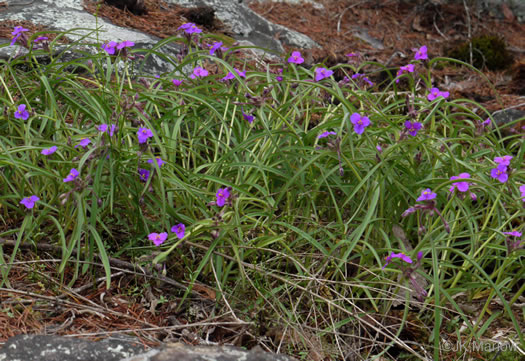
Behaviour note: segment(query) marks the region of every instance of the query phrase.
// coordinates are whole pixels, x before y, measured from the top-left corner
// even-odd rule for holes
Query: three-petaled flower
[[[139,129],[137,132],[138,140],[140,144],[146,143],[148,139],[148,138],[153,137],[153,134],[151,130],[147,128],[139,128]]]
[[[454,182],[449,189],[450,192],[452,192],[456,189],[458,189],[458,191],[463,192],[463,193],[468,191],[470,183],[462,179],[469,179],[471,174],[467,173],[460,173],[459,176],[454,176],[450,177],[450,180],[462,180],[460,181]]]
[[[150,175],[150,171],[145,169],[140,169],[138,170],[139,176],[141,181],[146,182],[148,179]]]
[[[74,147],[77,148],[80,146],[80,147],[84,148],[91,143],[90,139],[86,138],[83,139]]]
[[[397,73],[397,76],[396,83],[399,83],[400,79],[398,78],[405,73],[413,73],[415,68],[413,64],[409,64],[405,66],[401,66]]]
[[[156,246],[160,246],[166,240],[168,236],[167,232],[162,232],[164,233],[150,233],[148,236],[149,240],[153,241],[153,242]]]
[[[216,203],[219,207],[223,207],[224,206],[226,201],[230,196],[229,190],[226,186],[225,188],[219,188],[217,192],[216,193]]]
[[[14,114],[14,117],[17,119],[27,120],[29,118],[29,114],[27,110],[26,109],[26,105],[24,104],[20,104]]]
[[[178,224],[171,227],[171,232],[176,234],[177,238],[182,239],[184,238],[185,234],[185,226],[182,222]]]
[[[371,124],[370,120],[368,117],[360,115],[359,113],[353,113],[350,118],[351,122],[354,126],[354,130],[356,134],[361,134],[363,133],[365,128]]]
[[[427,46],[423,46],[418,49],[413,49],[411,50],[415,51],[414,59],[417,60],[427,60],[428,58],[427,50]]]
[[[421,194],[417,199],[417,201],[427,201],[435,199],[437,195],[436,193],[432,192],[430,188],[427,188],[421,192]]]
[[[41,152],[41,154],[46,155],[50,155],[54,153],[57,149],[57,146],[52,146],[49,148],[43,149]]]
[[[502,183],[505,183],[508,179],[507,166],[499,164],[496,168],[491,169],[491,174],[490,174],[492,178],[496,179]]]
[[[333,74],[333,71],[322,67],[320,68],[316,68],[315,71],[315,81],[319,81],[329,77]]]
[[[34,195],[31,195],[33,196],[23,198],[20,202],[20,204],[22,204],[28,209],[32,209],[37,201],[41,200],[40,199],[38,196]]]
[[[248,121],[250,124],[254,122],[255,117],[254,115],[245,113],[243,109],[242,110],[242,114],[244,119]]]
[[[294,51],[288,59],[288,63],[301,64],[305,61],[304,60],[302,57],[300,52],[298,51]]]
[[[165,163],[160,157],[157,157],[156,160],[156,162],[159,168]],[[154,163],[154,160],[153,159],[149,159],[148,161],[147,159],[147,163],[152,164]]]
[[[422,124],[419,122],[411,122],[407,120],[405,123],[405,127],[407,132],[412,136],[416,136],[418,132],[422,127]]]
[[[326,131],[322,133],[316,138],[321,139],[327,137],[331,135],[334,135],[338,134],[334,131]]]
[[[197,67],[195,67],[192,73],[189,77],[192,79],[196,79],[198,77],[204,77],[208,76],[209,72],[205,69],[199,66]]]
[[[441,97],[445,98],[445,99],[449,97],[450,93],[446,91],[441,91],[437,88],[431,88],[430,92],[427,97],[428,101],[432,101],[441,96]]]
[[[79,172],[74,168],[72,168],[69,173],[67,177],[63,179],[63,182],[70,182],[74,180],[79,176]]]
[[[387,265],[389,265],[392,261],[393,259],[398,258],[407,263],[412,264],[413,262],[411,258],[403,253],[397,253],[391,252],[390,255],[385,258],[385,263],[382,269],[385,269]]]

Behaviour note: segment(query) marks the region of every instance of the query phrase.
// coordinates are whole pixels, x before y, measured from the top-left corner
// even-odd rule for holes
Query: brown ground
[[[496,87],[502,101],[499,105],[493,91],[478,74],[465,68],[448,66],[433,72],[435,83],[441,90],[450,90],[452,97],[463,97],[479,101],[492,111],[507,107],[525,110],[525,24],[518,24],[508,11],[504,11],[506,18],[499,20],[478,12],[475,8],[466,9],[461,5],[433,5],[427,0],[425,6],[411,6],[397,0],[370,1],[321,0],[325,10],[319,10],[308,4],[293,6],[280,3],[252,3],[251,8],[273,21],[306,34],[322,45],[322,49],[302,50],[308,63],[324,61],[329,65],[348,61],[344,54],[359,51],[366,60],[387,63],[391,66],[406,65],[413,57],[412,48],[427,44],[430,57],[443,56],[449,47],[468,38],[468,34],[497,34],[505,39],[516,61],[509,69],[501,71],[483,71]],[[203,285],[197,286],[192,304],[197,306],[198,315],[190,319],[191,312],[174,310],[176,303],[163,303],[162,298],[181,291],[155,279],[145,279],[139,272],[119,274],[115,268],[111,289],[106,291],[104,282],[96,281],[89,275],[82,276],[69,287],[57,283],[56,266],[59,253],[38,251],[38,256],[27,253],[11,269],[9,276],[11,290],[4,284],[0,290],[0,343],[15,334],[36,332],[75,335],[87,335],[94,339],[107,336],[109,331],[128,331],[136,335],[145,346],[157,345],[159,340],[180,339],[186,342],[195,342],[194,330],[202,331],[203,326],[187,327],[192,323],[234,322],[210,331],[211,338],[218,342],[236,342],[245,345],[257,343],[250,330],[235,324],[233,317],[209,318],[211,301],[215,298],[214,290]],[[138,16],[104,5],[100,7],[99,14],[122,26],[133,27],[162,38],[173,35],[175,28],[188,21],[184,9],[171,8],[159,1],[146,0],[148,15]],[[354,32],[363,29],[372,37],[381,41],[385,48],[379,50],[353,36]],[[0,25],[0,37],[10,38],[13,25],[22,25],[34,31],[44,30],[31,23],[5,23]],[[215,22],[204,27],[209,31],[225,31],[222,24]],[[65,278],[70,280],[75,269],[68,269]],[[94,5],[87,5],[88,10],[95,11]],[[4,252],[9,254],[11,247],[4,247]],[[146,282],[151,285],[147,288],[143,287]]]

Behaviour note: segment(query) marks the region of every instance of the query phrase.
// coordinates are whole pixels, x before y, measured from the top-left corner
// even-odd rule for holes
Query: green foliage
[[[238,48],[229,49],[222,58],[209,55],[206,36],[191,40],[174,37],[163,41],[186,43],[188,54],[182,60],[170,59],[177,69],[158,78],[130,73],[135,60],[101,51],[98,43],[90,45],[95,55],[66,62],[56,58],[47,64],[36,62],[36,52],[0,63],[2,113],[0,120],[0,236],[22,242],[58,244],[62,249],[61,273],[72,261],[78,274],[89,271],[89,261],[100,260],[110,280],[109,257],[151,256],[154,267],[165,268],[168,276],[184,281],[200,281],[216,287],[218,304],[227,298],[240,317],[262,326],[272,322],[291,334],[290,352],[306,354],[314,348],[307,329],[312,327],[319,336],[315,348],[342,356],[335,346],[353,338],[340,336],[343,328],[351,335],[366,329],[366,335],[355,340],[368,358],[402,349],[421,359],[424,352],[410,348],[404,331],[417,320],[433,329],[416,341],[439,360],[441,332],[446,332],[447,320],[466,326],[457,337],[481,338],[499,316],[514,328],[512,337],[523,343],[522,327],[510,307],[523,295],[523,249],[509,249],[505,232],[523,230],[523,204],[518,187],[525,183],[523,164],[525,147],[519,134],[500,139],[481,124],[488,115],[480,105],[466,99],[427,99],[430,89],[416,90],[413,84],[433,84],[431,74],[424,63],[415,62],[422,83],[409,74],[410,91],[400,91],[392,77],[378,93],[355,80],[337,82],[331,77],[314,82],[315,70],[285,63],[281,81],[276,66],[250,67],[244,59],[234,57]],[[511,156],[508,181],[502,183],[490,176],[496,157]],[[470,174],[469,192],[448,191],[455,183],[450,178],[466,172]],[[8,258],[1,247],[2,279],[6,284],[17,247]],[[359,135],[351,119],[354,112],[369,117],[371,124]],[[411,266],[396,258],[383,270],[384,257],[401,251],[414,260]],[[359,65],[341,64],[336,67],[349,76],[367,70],[367,62]],[[189,72],[199,65],[218,71],[202,78],[190,79]],[[482,301],[474,317],[467,314],[458,302]],[[229,186],[230,196],[223,207],[217,204],[216,192]],[[404,122],[421,122],[422,128],[416,136],[409,135]],[[165,232],[169,235],[157,249],[147,236]],[[435,201],[416,201],[427,187],[437,194]],[[20,204],[21,200],[34,194],[40,198],[30,210]],[[183,240],[169,229],[180,222],[187,226]],[[140,128],[149,128],[153,135],[142,144],[137,141]],[[21,104],[27,104],[28,120],[13,116]],[[79,170],[78,179],[64,183],[72,168]],[[104,124],[117,126],[113,135],[98,129]],[[58,150],[48,157],[40,152],[54,145]],[[128,55],[152,52],[146,49],[132,49]],[[502,305],[497,314],[491,309],[494,300]],[[92,142],[85,148],[77,145],[85,138]],[[150,171],[149,176],[140,178],[139,169]],[[233,69],[246,70],[245,80]],[[184,81],[179,87],[171,83],[174,78]],[[235,79],[221,81],[229,71]],[[327,130],[338,134],[319,138]],[[245,114],[256,116],[251,124]],[[72,74],[66,68],[84,70]],[[156,157],[166,162],[159,167]]]

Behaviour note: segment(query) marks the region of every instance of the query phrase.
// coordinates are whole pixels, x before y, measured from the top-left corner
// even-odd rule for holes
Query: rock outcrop
[[[0,350],[0,361],[205,361],[294,361],[291,358],[266,352],[259,348],[248,351],[239,348],[226,346],[190,346],[179,343],[169,344],[156,349],[145,350],[143,346],[137,340],[125,338],[110,338],[96,342],[87,340],[49,335],[19,335],[9,339]]]

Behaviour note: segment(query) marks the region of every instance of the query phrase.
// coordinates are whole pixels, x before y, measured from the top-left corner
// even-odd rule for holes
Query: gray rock
[[[237,0],[167,0],[168,3],[180,5],[184,7],[209,6],[215,10],[216,17],[229,27],[233,33],[236,39],[249,41],[255,45],[279,52],[280,53],[284,51],[281,42],[288,45],[299,48],[305,48],[320,47],[317,43],[307,36],[280,25],[274,24],[270,22],[250,9],[247,5]],[[275,36],[279,36],[278,41]]]
[[[49,335],[18,335],[7,340],[0,351],[0,361],[106,361],[119,361],[140,353],[144,351],[144,347],[139,343],[126,340],[116,339],[106,339],[101,341],[95,342],[79,339]]]
[[[25,20],[55,30],[68,32],[67,36],[71,39],[93,44],[99,44],[106,41],[113,41],[120,42],[126,40],[132,41],[136,44],[135,49],[140,47],[150,49],[156,46],[160,39],[137,30],[120,27],[112,24],[103,18],[98,18],[85,11],[82,6],[82,0],[34,0],[25,4],[15,2],[0,14],[0,20],[20,21]],[[236,39],[280,53],[284,50],[281,42],[300,48],[317,47],[316,43],[308,37],[282,26],[273,24],[257,14],[237,0],[168,0],[168,2],[188,7],[203,5],[211,6],[215,11],[216,16],[232,30]],[[144,61],[139,63],[136,68],[139,73],[153,75],[169,72],[175,70],[175,60],[180,52],[180,45],[171,43],[162,46],[159,50],[165,57],[157,55],[148,55]],[[18,46],[9,46],[0,50],[0,57],[6,59],[17,54]],[[81,57],[83,52],[75,49],[69,49],[70,55]],[[61,53],[64,48],[56,47],[56,51]],[[100,50],[93,46],[89,52]],[[278,33],[280,38],[276,39]]]
[[[248,351],[239,348],[227,346],[191,346],[179,343],[168,344],[156,349],[145,351],[142,345],[132,339],[107,339],[95,342],[87,340],[48,335],[19,335],[9,339],[0,350],[0,361],[293,361],[295,360],[283,355],[278,355],[266,352],[259,348]]]
[[[169,344],[156,353],[149,353],[128,358],[120,361],[293,361],[293,359],[283,355],[278,355],[266,352],[259,348],[256,348],[249,351],[234,347],[224,346],[190,346],[179,343]]]
[[[504,109],[493,113],[492,118],[496,124],[501,130],[504,135],[509,135],[514,133],[518,130],[514,129],[519,127],[516,125],[509,127],[508,124],[516,121],[519,119],[525,119],[525,111],[517,109],[510,108]]]

